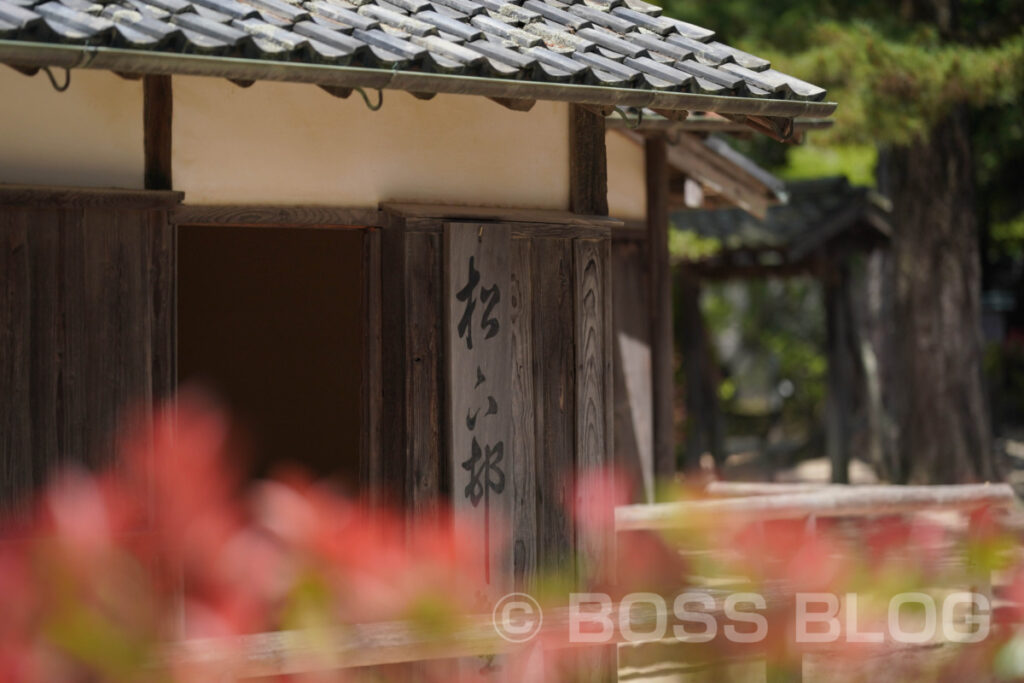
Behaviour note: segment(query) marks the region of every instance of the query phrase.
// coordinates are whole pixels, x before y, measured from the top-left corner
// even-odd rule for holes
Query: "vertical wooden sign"
[[[452,223],[445,225],[445,315],[448,368],[448,418],[453,506],[458,517],[478,527],[483,571],[482,581],[487,585],[485,599],[490,603],[512,590],[513,557],[511,553],[513,500],[511,430],[512,408],[511,385],[511,324],[509,316],[511,233],[508,225],[494,224]]]

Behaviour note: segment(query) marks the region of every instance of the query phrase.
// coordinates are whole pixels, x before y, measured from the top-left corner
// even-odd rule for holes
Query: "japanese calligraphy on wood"
[[[513,505],[511,427],[512,414],[511,367],[512,341],[509,302],[511,232],[506,224],[448,223],[445,228],[445,312],[449,386],[449,424],[453,505],[461,518],[479,524],[485,581],[490,598],[497,598],[509,590],[512,575],[511,528]]]

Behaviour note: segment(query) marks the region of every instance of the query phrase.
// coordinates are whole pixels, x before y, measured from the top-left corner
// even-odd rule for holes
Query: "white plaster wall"
[[[383,200],[554,209],[568,209],[568,113],[566,104],[539,102],[529,113],[514,112],[481,97],[442,95],[425,102],[401,92],[385,91],[382,110],[369,112],[357,92],[346,99],[335,98],[312,85],[264,82],[242,89],[222,79],[174,77],[173,175],[175,188],[186,192],[186,203],[327,204],[338,206],[373,207]]]
[[[624,220],[642,221],[646,219],[646,198],[644,150],[642,145],[637,144],[619,132],[612,130],[606,133],[606,143],[608,166],[608,192],[609,212],[612,217]]]
[[[133,189],[143,188],[144,168],[143,133],[143,93],[141,80],[129,81],[109,72],[80,69],[73,71],[70,88],[62,93],[56,92],[43,72],[30,78],[5,66],[0,66],[0,183],[110,187]],[[60,81],[64,73],[58,69],[55,74]]]

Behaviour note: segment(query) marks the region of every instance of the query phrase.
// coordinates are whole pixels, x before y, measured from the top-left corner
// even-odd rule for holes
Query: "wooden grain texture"
[[[671,270],[668,247],[668,171],[665,139],[659,135],[645,139],[646,199],[649,239],[648,244],[649,266],[651,337],[654,419],[654,458],[656,475],[663,479],[671,478],[675,471],[675,461],[673,413],[674,371]]]
[[[24,463],[25,455],[32,452],[32,437],[31,420],[27,419],[26,407],[30,405],[31,389],[31,356],[32,340],[30,322],[32,316],[28,235],[29,231],[30,211],[26,209],[0,210],[0,313],[0,355],[3,359],[0,369],[0,478],[0,507],[8,507],[17,496],[32,487],[32,472]]]
[[[401,203],[389,202],[382,205],[384,211],[396,214],[409,220],[409,225],[415,225],[415,219],[457,220],[487,222],[528,223],[552,226],[583,228],[601,228],[610,229],[621,225],[621,220],[607,217],[607,211],[589,213],[585,212],[552,210],[440,205],[416,203]]]
[[[180,192],[97,188],[62,187],[7,184],[0,184],[0,205],[34,206],[38,208],[71,207],[85,208],[92,207],[111,207],[119,209],[148,209],[171,208],[179,204],[184,195]]]
[[[407,510],[411,516],[436,516],[440,497],[449,492],[446,438],[443,422],[445,399],[444,392],[443,327],[443,242],[440,235],[406,233],[404,246],[406,323],[404,332],[406,339],[406,413],[405,418],[407,434],[406,453],[407,465],[406,474]]]
[[[258,227],[353,228],[378,227],[384,224],[384,216],[377,209],[295,205],[285,206],[224,205],[184,205],[174,210],[173,221],[177,224],[202,225],[244,225]]]
[[[558,223],[518,222],[509,223],[512,238],[536,238],[540,237],[555,238],[584,238],[599,239],[608,237],[612,232],[607,225],[600,224],[590,225],[578,225]],[[406,223],[406,230],[411,231],[441,233],[447,220],[436,218],[407,218]]]
[[[575,509],[588,511],[585,529],[577,522],[576,538],[577,560],[577,581],[583,586],[615,581],[614,494],[610,479],[605,475],[612,464],[612,453],[614,416],[611,341],[611,293],[610,240],[578,240],[573,241],[575,274],[575,384],[576,398]],[[603,646],[581,652],[580,680],[596,682],[617,681],[617,647]]]
[[[575,533],[569,515],[572,503],[575,443],[575,321],[574,317],[575,301],[573,248],[570,240],[539,238],[532,241],[531,279],[535,294],[532,303],[534,374],[534,393],[537,477],[538,566],[542,569],[573,571],[572,552],[575,547]]]
[[[173,100],[171,75],[148,75],[143,77],[144,169],[144,187],[149,190],[172,190],[172,130]]]
[[[527,591],[532,587],[537,572],[537,537],[538,533],[536,441],[534,391],[533,300],[535,294],[532,279],[532,249],[531,240],[514,238],[511,242],[510,264],[509,318],[511,327],[511,414],[511,466],[513,493],[513,564],[516,590]]]
[[[513,554],[510,547],[514,491],[512,483],[512,351],[509,311],[510,281],[510,231],[506,224],[449,223],[445,232],[445,354],[447,362],[448,434],[452,506],[463,522],[472,526],[482,542],[484,581],[489,599],[496,600],[513,589]]]
[[[1009,507],[1015,502],[1013,489],[1007,484],[971,484],[938,486],[873,486],[840,488],[833,486],[810,492],[774,494],[680,503],[621,506],[616,509],[615,521],[617,531],[685,529],[691,526],[705,524],[712,520],[719,524],[728,518],[767,520],[861,516],[900,515],[926,510],[969,510],[990,507]]]
[[[575,279],[575,308],[576,448],[576,477],[585,477],[604,471],[612,464],[613,390],[609,383],[612,377],[611,344],[606,332],[610,331],[610,245],[608,241],[574,240]],[[592,531],[577,537],[578,567],[581,581],[597,577],[606,578],[614,539]],[[607,510],[593,510],[607,517],[598,527],[611,529],[612,509],[611,491],[576,488],[576,506],[591,505],[603,499],[607,504]],[[582,496],[589,496],[592,500],[583,500]]]
[[[612,241],[612,283],[614,394],[614,463],[634,482],[634,502],[653,502],[654,485],[651,353],[650,349],[649,290],[647,278],[647,260],[644,244],[633,241]]]
[[[608,212],[607,187],[607,170],[605,132],[605,117],[586,108],[576,105],[569,106],[570,192],[570,208],[573,213],[607,216]]]
[[[177,265],[177,227],[172,225],[166,212],[155,212],[148,215],[150,238],[150,269],[152,302],[152,391],[154,400],[161,401],[171,397],[177,386],[176,340],[177,320],[176,281]]]
[[[366,230],[362,241],[364,274],[362,296],[366,325],[363,336],[362,401],[362,409],[360,435],[360,467],[361,491],[372,508],[379,508],[382,503],[383,474],[381,420],[383,412],[382,399],[382,261],[381,230]]]
[[[4,325],[0,356],[17,360],[5,369],[10,390],[0,404],[3,438],[0,506],[12,507],[45,482],[57,466],[71,462],[92,467],[104,467],[114,457],[114,434],[131,419],[145,431],[154,400],[171,392],[174,384],[173,235],[165,212],[133,208],[115,209],[105,204],[86,201],[81,205],[6,207],[0,211],[5,264],[3,285]]]
[[[381,442],[381,488],[377,495],[381,501],[396,507],[405,505],[406,457],[406,383],[407,365],[405,321],[406,317],[405,234],[400,219],[388,216],[388,226],[381,233],[381,262],[382,284],[381,315],[382,421]]]

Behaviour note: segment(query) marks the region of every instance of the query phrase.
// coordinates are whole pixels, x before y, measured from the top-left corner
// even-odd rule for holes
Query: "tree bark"
[[[898,482],[949,483],[995,479],[998,473],[993,454],[982,375],[982,347],[980,321],[980,265],[973,197],[972,157],[967,117],[963,110],[956,111],[933,128],[926,140],[891,150],[888,183],[893,205],[893,245],[895,298],[893,327],[895,365],[890,398],[898,430],[898,455],[892,476]]]

